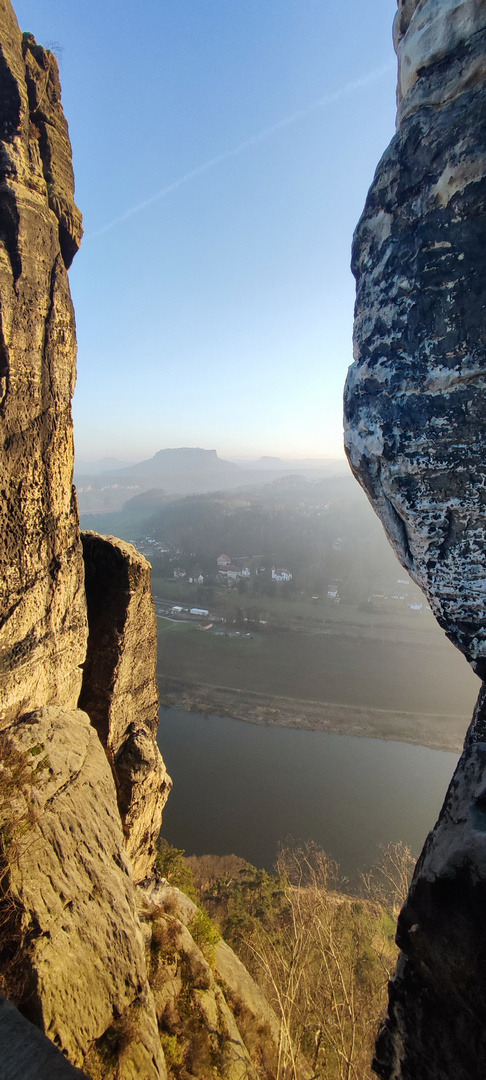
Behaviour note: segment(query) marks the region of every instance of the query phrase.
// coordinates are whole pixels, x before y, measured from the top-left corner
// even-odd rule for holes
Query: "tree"
[[[247,940],[247,954],[254,973],[274,1006],[280,1021],[280,1035],[277,1080],[297,1080],[300,1074],[299,1054],[303,1054],[312,1068],[314,1077],[331,1080],[371,1080],[371,1058],[376,1029],[385,1005],[387,979],[396,956],[392,920],[377,899],[370,900],[347,896],[335,890],[336,867],[321,848],[311,843],[298,848],[282,850],[277,864],[286,904],[276,926],[269,930],[259,923]],[[395,861],[400,864],[401,851]]]

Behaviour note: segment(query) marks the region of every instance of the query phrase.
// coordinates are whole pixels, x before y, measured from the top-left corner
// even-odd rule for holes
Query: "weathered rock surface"
[[[198,931],[198,908],[188,897],[162,879],[149,884],[141,890],[141,914],[149,957],[149,976],[154,995],[160,1032],[170,1076],[179,1074],[170,1070],[178,1064],[184,1068],[184,1076],[202,1079],[213,1076],[224,1080],[264,1080],[277,1074],[279,1027],[275,1014],[245,967],[222,939],[208,949],[195,943],[193,935]]]
[[[0,486],[3,507],[0,537],[0,704],[2,716],[10,717],[52,702],[68,708],[76,706],[86,645],[86,627],[82,561],[76,503],[72,487],[73,448],[70,402],[74,386],[76,349],[74,320],[66,269],[80,243],[81,217],[75,205],[69,136],[61,105],[57,64],[53,55],[35,44],[31,35],[23,38],[8,0],[0,1],[0,286]]]
[[[236,1019],[239,1031],[254,1064],[262,1071],[264,1076],[272,1076],[276,1074],[280,1036],[279,1022],[275,1013],[247,969],[224,940],[220,939],[215,950],[215,976]],[[300,1078],[310,1075],[303,1062],[297,1057]]]
[[[102,537],[88,531],[82,535],[85,563],[89,629],[88,649],[79,705],[88,713],[108,754],[116,780],[118,803],[126,835],[127,851],[131,861],[135,880],[139,882],[150,874],[155,856],[155,843],[160,831],[163,809],[172,785],[156,743],[158,720],[158,691],[156,678],[157,628],[150,583],[150,563],[129,544],[111,537]]]
[[[353,267],[357,280],[354,365],[350,369],[345,396],[346,447],[352,469],[365,488],[403,565],[426,593],[437,620],[482,678],[486,673],[486,482],[484,439],[486,416],[486,262],[486,4],[463,0],[421,0],[398,44],[401,60],[399,129],[378,167],[354,241]]]
[[[164,1078],[165,1074],[152,994],[149,988],[142,932],[136,912],[136,899],[117,808],[113,778],[104,750],[87,716],[78,710],[69,713],[50,706],[10,724],[2,734],[27,761],[39,762],[30,784],[20,784],[15,801],[2,805],[0,824],[5,828],[7,815],[24,822],[10,858],[10,895],[21,914],[19,933],[29,976],[20,1007],[27,1017],[36,1023],[74,1064],[90,1072],[94,1062],[107,1057],[111,1048],[120,1077]]]
[[[485,1076],[486,1042],[486,943],[484,929],[486,900],[486,692],[483,688],[465,743],[465,747],[447,794],[438,822],[428,838],[417,866],[408,898],[399,918],[397,941],[402,950],[397,971],[390,989],[389,1017],[377,1043],[375,1068],[379,1076],[428,1080],[477,1080]]]
[[[353,471],[367,492],[403,565],[426,593],[440,625],[483,680],[486,676],[486,459],[485,455],[486,381],[486,4],[481,0],[401,0],[394,28],[399,60],[398,131],[378,167],[355,238],[353,264],[357,280],[354,365],[350,369],[345,394],[346,447]],[[374,1070],[385,1080],[483,1080],[486,1051],[486,951],[484,941],[484,908],[486,900],[486,712],[484,687],[437,825],[426,841],[399,924],[397,940],[403,951],[390,990],[389,1014],[378,1040]]]

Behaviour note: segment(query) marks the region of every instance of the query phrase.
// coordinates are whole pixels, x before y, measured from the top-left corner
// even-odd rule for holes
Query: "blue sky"
[[[351,353],[354,284],[349,270],[350,241],[377,163],[394,132],[395,65],[391,39],[394,0],[248,0],[18,0],[14,4],[20,25],[58,53],[65,106],[73,145],[77,202],[84,215],[85,239],[70,273],[78,330],[78,381],[74,404],[76,451],[83,460],[112,455],[131,460],[146,458],[165,446],[197,445],[217,449],[221,457],[294,456],[341,456],[341,392]]]

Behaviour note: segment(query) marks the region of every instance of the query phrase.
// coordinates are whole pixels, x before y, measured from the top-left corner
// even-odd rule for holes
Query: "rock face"
[[[354,240],[353,267],[357,280],[355,339],[356,362],[350,370],[345,397],[346,445],[351,467],[367,492],[403,565],[424,591],[441,626],[469,660],[480,677],[486,676],[486,570],[484,428],[486,417],[486,323],[485,206],[486,184],[486,4],[456,0],[423,0],[419,5],[405,5],[398,17],[397,45],[400,61],[398,132],[380,163]]]
[[[76,503],[72,487],[73,446],[70,402],[74,387],[76,350],[74,317],[66,270],[81,239],[81,218],[72,198],[74,188],[68,132],[61,106],[57,64],[53,55],[35,44],[31,35],[23,39],[8,0],[0,0],[0,23],[2,47],[0,62],[0,434],[1,441],[0,480],[3,507],[0,540],[0,701],[3,717],[55,702],[67,708],[76,707],[86,646],[86,623],[82,559]]]
[[[73,455],[71,405],[75,374],[75,326],[66,273],[81,239],[81,218],[73,200],[71,153],[55,58],[18,28],[9,0],[0,0],[0,476],[3,510],[0,532],[0,995],[0,1036],[0,1073],[7,1080],[85,1075],[93,1080],[166,1080],[165,1048],[172,1076],[248,1080],[266,1077],[264,1019],[249,1049],[211,964],[189,930],[205,918],[187,898],[170,901],[154,871],[155,844],[171,783],[157,747],[158,699],[156,679],[157,629],[147,561],[123,541],[79,532],[76,498],[72,484]],[[233,1009],[242,1008],[244,978],[241,971],[232,990]],[[264,1010],[255,986],[246,1012],[252,1017]],[[227,978],[232,967],[225,955]]]
[[[194,1077],[198,1080],[266,1080],[278,1074],[279,1024],[275,1014],[245,967],[223,940],[208,946],[197,932],[201,913],[188,897],[163,879],[141,891],[141,914],[149,957],[150,982],[155,998],[157,1018],[170,1076]],[[303,1080],[307,1073],[299,1064],[299,1079]]]
[[[357,280],[354,365],[350,369],[345,394],[345,441],[351,467],[370,498],[403,565],[424,591],[441,626],[483,680],[486,676],[486,470],[484,436],[486,416],[486,4],[475,0],[405,0],[399,4],[394,34],[399,63],[397,134],[379,164],[354,241],[353,267]],[[391,987],[389,1014],[378,1041],[375,1068],[382,1080],[473,1080],[483,1078],[486,1049],[486,959],[483,918],[486,895],[485,819],[486,763],[486,711],[483,691],[439,820],[425,844],[399,924],[398,941],[403,952]]]
[[[122,590],[119,606],[128,605],[124,622],[134,630],[133,611],[139,611],[140,654],[125,633],[126,655],[117,665],[118,689],[132,696],[132,709],[123,732],[121,709],[105,751],[86,713],[77,710],[88,639],[83,557],[74,489],[71,402],[75,378],[76,342],[67,271],[81,240],[81,219],[73,198],[74,185],[68,131],[61,105],[57,64],[53,55],[19,30],[9,0],[0,0],[0,412],[2,517],[0,547],[0,986],[70,1060],[98,1076],[101,1057],[105,1063],[103,1075],[166,1077],[149,983],[129,855],[139,876],[151,869],[154,839],[161,817],[160,791],[168,786],[160,756],[153,747],[156,700],[153,677],[155,650],[148,665],[144,690],[140,671],[148,649],[155,648],[154,621],[148,573],[139,566],[132,573],[131,556],[117,552],[136,585],[129,601]],[[93,722],[113,687],[98,681],[89,696]],[[9,1046],[7,1009],[0,1027],[0,1058],[5,1064]],[[119,804],[128,836],[125,843]]]
[[[462,755],[447,794],[438,822],[428,838],[417,866],[409,895],[398,921],[397,942],[402,950],[395,977],[390,986],[389,1015],[377,1041],[375,1069],[379,1076],[386,1078],[412,1077],[417,1080],[479,1080],[483,1077],[486,1048],[486,947],[484,931],[484,913],[486,902],[486,696],[482,689]]]
[[[156,677],[157,627],[150,583],[150,563],[129,544],[111,537],[102,537],[88,531],[82,535],[86,573],[86,592],[88,608],[89,636],[80,705],[89,715],[109,756],[117,788],[118,803],[126,835],[127,848],[136,882],[150,875],[155,854],[155,842],[160,832],[162,814],[171,786],[156,740],[158,721],[158,694]]]
[[[89,1071],[115,1041],[119,1074],[128,1080],[135,1075],[156,1079],[165,1075],[153,1000],[148,985],[144,946],[136,909],[136,899],[116,801],[113,778],[106,755],[88,717],[79,710],[68,712],[52,706],[19,719],[2,730],[3,745],[33,765],[31,773],[20,779],[13,797],[1,807],[2,835],[10,838],[9,868],[9,896],[21,916],[16,929],[24,959],[25,982],[22,1007],[25,1014],[40,1027],[74,1064]],[[14,820],[10,831],[6,819]],[[12,757],[6,766],[12,771]]]

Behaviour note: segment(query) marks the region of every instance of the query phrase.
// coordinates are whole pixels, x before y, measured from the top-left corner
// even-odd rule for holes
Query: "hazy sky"
[[[215,0],[13,0],[20,24],[57,53],[74,154],[77,201],[84,215],[85,238],[70,273],[78,327],[78,381],[74,405],[77,454],[84,460],[110,454],[135,461],[168,446],[195,445],[217,449],[221,456],[333,456],[342,454],[341,389],[350,362],[354,285],[349,269],[350,241],[378,160],[394,132],[395,64],[390,35],[396,0]]]

